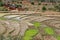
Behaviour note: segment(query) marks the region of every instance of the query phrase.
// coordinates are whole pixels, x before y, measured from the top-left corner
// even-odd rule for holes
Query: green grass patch
[[[39,22],[34,22],[33,24],[36,28],[40,27],[41,23]]]
[[[22,39],[27,40],[33,39],[31,38],[33,37],[28,37],[26,36]]]
[[[34,29],[30,29],[25,32],[25,37],[24,35],[23,40],[30,40],[32,37],[33,36],[37,34],[38,32],[39,31]]]
[[[30,29],[27,31],[26,32],[25,36],[29,36],[30,37],[36,34],[38,31],[34,29]]]
[[[7,11],[9,10],[4,7],[0,7],[0,11]]]
[[[60,36],[55,37],[58,39],[56,40],[60,40]]]
[[[0,20],[6,20],[6,18],[2,17],[0,17]]]
[[[50,35],[56,34],[55,33],[53,29],[49,27],[45,27],[44,29],[45,33],[49,34]]]

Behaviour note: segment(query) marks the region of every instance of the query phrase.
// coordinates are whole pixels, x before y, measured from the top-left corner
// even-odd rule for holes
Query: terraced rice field
[[[60,19],[58,18],[52,17],[42,16],[38,15],[40,16],[34,15],[8,15],[0,17],[0,39],[3,40],[60,40]]]

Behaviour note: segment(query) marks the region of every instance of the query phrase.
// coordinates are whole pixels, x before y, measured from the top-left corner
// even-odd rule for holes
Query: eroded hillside
[[[2,39],[9,40],[7,39],[16,40],[60,40],[60,16],[47,16],[33,15],[8,15],[0,17],[0,33],[1,37],[0,38]]]

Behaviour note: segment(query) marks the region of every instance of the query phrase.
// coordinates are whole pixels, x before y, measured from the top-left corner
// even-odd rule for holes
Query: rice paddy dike
[[[0,39],[3,40],[60,40],[60,18],[59,20],[60,17],[56,18],[58,17],[52,17],[54,16],[50,17],[51,16],[48,17],[44,16],[30,15],[8,15],[0,17]]]

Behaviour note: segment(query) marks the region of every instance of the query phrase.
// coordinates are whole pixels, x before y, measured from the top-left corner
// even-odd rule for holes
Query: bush
[[[48,10],[53,10],[53,8],[48,8]]]
[[[0,7],[0,11],[7,11],[9,10],[3,7]]]
[[[38,3],[38,5],[41,5],[41,3]]]
[[[3,2],[0,2],[0,7],[3,6]]]
[[[22,9],[22,5],[16,5],[16,8],[21,7]]]
[[[60,7],[60,4],[59,5]]]
[[[42,9],[42,11],[46,11],[47,10],[45,6],[43,6]]]
[[[59,13],[60,11],[60,6],[58,5],[53,7],[58,11]]]
[[[22,2],[19,3],[22,4]]]
[[[28,8],[25,8],[26,11],[28,11]]]
[[[48,5],[46,4],[45,4],[46,6]]]
[[[34,5],[34,2],[31,2],[32,5]]]

